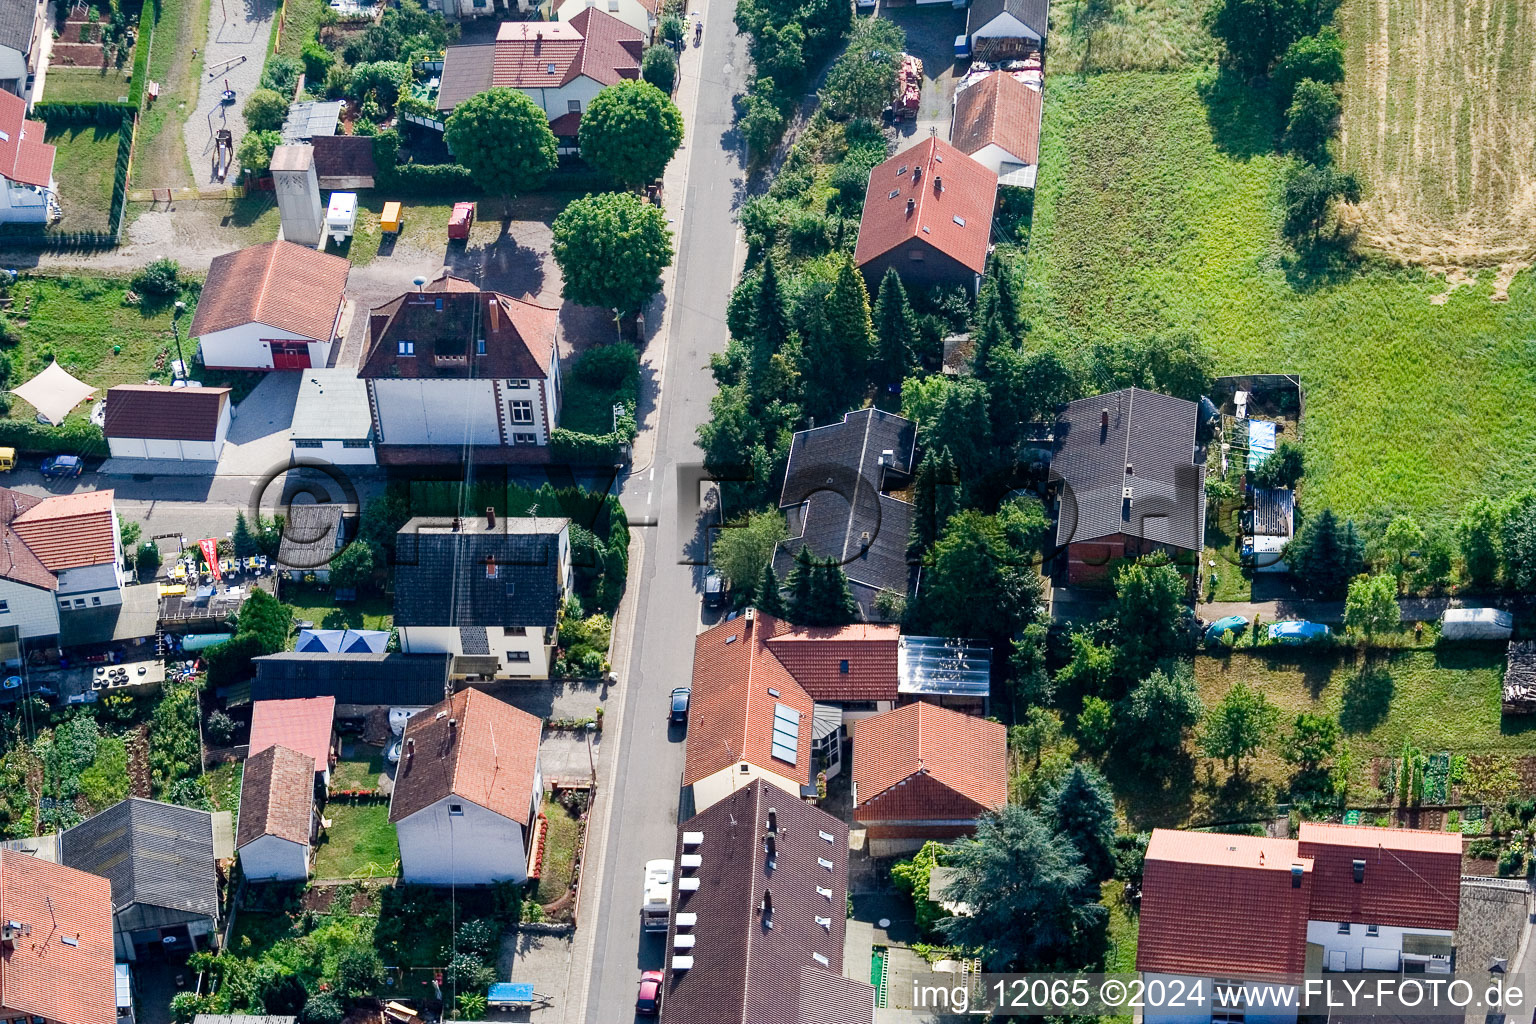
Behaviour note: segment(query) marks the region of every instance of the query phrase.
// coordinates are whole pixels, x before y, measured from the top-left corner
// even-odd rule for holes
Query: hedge
[[[145,0],[141,9],[138,29],[135,39],[135,50],[133,70],[129,88],[129,104],[136,112],[142,106],[147,79],[148,67],[153,36],[158,17],[161,0]]]
[[[106,457],[108,448],[103,431],[95,425],[78,421],[67,421],[64,425],[56,427],[44,426],[30,420],[0,420],[0,446],[13,447],[20,453],[46,454],[68,454],[86,457]]]
[[[616,465],[624,461],[623,448],[634,436],[626,431],[618,431],[603,435],[591,435],[560,428],[551,431],[550,445],[555,461],[581,465]]]
[[[379,172],[375,188],[401,194],[440,197],[446,194],[480,194],[481,190],[470,171],[465,167],[455,164],[401,164]]]
[[[130,171],[135,133],[136,119],[131,116],[122,122],[119,128],[120,143],[114,178],[114,184],[109,215],[109,233],[116,239],[120,239],[125,213]]]
[[[66,125],[99,125],[104,127],[121,126],[131,120],[137,108],[130,104],[111,102],[85,103],[43,102],[34,103],[32,116],[53,126]]]

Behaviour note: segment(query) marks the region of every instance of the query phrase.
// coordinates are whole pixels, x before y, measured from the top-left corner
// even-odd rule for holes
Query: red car
[[[663,978],[662,972],[653,970],[642,972],[636,1004],[636,1012],[641,1015],[652,1016],[659,1015],[661,1004],[661,993]]]

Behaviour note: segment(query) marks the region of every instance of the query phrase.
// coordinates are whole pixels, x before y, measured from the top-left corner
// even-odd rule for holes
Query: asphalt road
[[[699,99],[691,139],[683,218],[654,461],[625,481],[622,498],[632,518],[656,515],[656,527],[644,529],[645,562],[639,578],[632,655],[620,672],[626,691],[602,881],[592,925],[596,929],[589,978],[587,1020],[603,1024],[632,1019],[639,972],[663,967],[664,935],[643,935],[639,927],[644,862],[673,855],[683,759],[683,730],[667,728],[667,693],[690,680],[695,633],[699,627],[701,570],[689,565],[678,545],[677,468],[700,462],[695,429],[706,419],[714,385],[708,370],[709,356],[726,345],[725,308],[733,281],[737,232],[734,218],[744,175],[733,135],[733,96],[744,88],[745,41],[734,32],[732,0],[711,0],[703,9],[705,22]],[[691,532],[694,512],[684,509]]]

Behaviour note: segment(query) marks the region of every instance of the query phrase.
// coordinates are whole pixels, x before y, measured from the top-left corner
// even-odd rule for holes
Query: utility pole
[[[179,334],[179,320],[185,311],[185,302],[178,300],[174,303],[173,318],[173,335],[175,339],[179,368],[179,375],[183,379],[188,378],[188,367],[183,357]],[[173,378],[178,375],[173,373]]]

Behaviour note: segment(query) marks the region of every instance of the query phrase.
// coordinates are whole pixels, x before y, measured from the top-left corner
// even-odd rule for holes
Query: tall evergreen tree
[[[947,447],[926,450],[919,464],[913,480],[913,497],[914,509],[912,533],[908,551],[917,557],[927,551],[941,535],[949,519],[960,508],[958,478],[952,456]]]
[[[809,384],[812,374],[816,374],[830,404],[825,415],[831,417],[862,404],[870,356],[874,349],[874,333],[868,296],[862,276],[849,260],[844,260],[825,299],[825,316],[829,330],[819,349],[806,348],[805,359],[811,370],[806,375]]]
[[[871,379],[881,393],[890,385],[899,384],[914,363],[917,340],[917,325],[907,294],[894,267],[891,267],[881,282],[873,316],[876,335],[876,353],[872,363]]]
[[[972,367],[975,374],[986,380],[991,372],[991,355],[998,348],[1011,348],[1016,346],[1019,332],[1020,316],[1018,301],[1011,273],[1002,260],[994,257],[988,264],[977,299]]]
[[[755,607],[764,613],[780,618],[786,617],[786,610],[780,582],[770,558],[764,565],[755,596]]]
[[[859,610],[844,570],[835,558],[829,556],[817,566],[813,577],[814,583],[813,603],[804,616],[806,624],[820,626],[842,626],[858,621]]]
[[[816,568],[816,560],[807,546],[802,545],[796,553],[794,563],[788,575],[787,584],[789,593],[786,611],[787,617],[796,622],[801,622],[799,616],[814,603],[816,588],[815,572]]]
[[[1089,874],[1090,882],[1096,883],[1110,879],[1114,870],[1115,804],[1107,783],[1097,769],[1090,765],[1077,764],[1048,795],[1046,808],[1054,827],[1072,842]]]
[[[789,334],[790,324],[782,289],[774,259],[770,256],[765,258],[762,272],[759,276],[752,312],[751,336],[749,342],[751,376],[754,383],[764,379],[772,358]]]
[[[1341,526],[1331,509],[1324,509],[1304,522],[1301,528],[1285,549],[1285,560],[1303,587],[1318,596],[1333,597],[1342,594],[1349,580],[1363,571],[1363,543],[1351,520]]]
[[[232,541],[236,555],[243,558],[256,554],[258,550],[258,545],[255,537],[251,530],[247,521],[242,512],[237,512]]]

